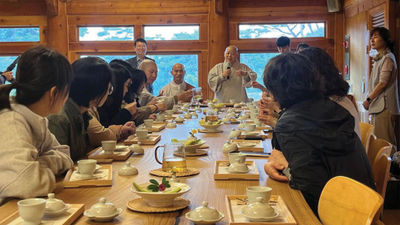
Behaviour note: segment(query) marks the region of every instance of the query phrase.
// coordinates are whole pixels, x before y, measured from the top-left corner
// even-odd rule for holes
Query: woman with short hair
[[[304,56],[292,53],[286,53],[277,56],[270,60],[264,71],[264,84],[281,107],[282,111],[274,129],[272,143],[274,149],[283,153],[288,163],[285,173],[288,178],[290,186],[301,191],[307,202],[316,215],[319,197],[324,186],[328,180],[336,176],[346,176],[363,183],[371,188],[375,187],[369,162],[360,140],[354,130],[354,120],[348,111],[325,96],[320,83],[320,76],[309,60]],[[273,178],[277,168],[270,167],[274,164],[273,159],[265,165],[266,173]]]

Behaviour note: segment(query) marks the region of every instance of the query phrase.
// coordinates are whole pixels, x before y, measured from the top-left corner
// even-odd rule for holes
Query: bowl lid
[[[202,204],[203,205],[194,209],[194,210],[190,212],[189,217],[194,220],[207,220],[209,221],[216,220],[220,219],[220,214],[215,208],[209,207],[208,208],[208,203],[207,201],[203,201]]]
[[[48,211],[58,211],[64,209],[66,205],[62,200],[58,199],[55,198],[55,194],[53,193],[49,193],[48,196],[48,200],[47,198],[46,203],[45,210]]]
[[[110,202],[106,202],[106,199],[103,197],[99,199],[98,203],[95,204],[90,207],[89,211],[88,211],[91,216],[110,216],[115,214],[118,212],[116,207]]]
[[[246,208],[245,206],[242,210],[242,213],[246,216],[256,218],[266,218],[271,217],[275,215],[275,211],[269,204],[265,203],[262,202],[263,198],[261,197],[257,197],[256,200],[256,202],[250,203]]]
[[[134,175],[138,174],[138,171],[136,167],[131,165],[131,163],[129,162],[125,162],[125,165],[118,171],[119,175],[125,175],[127,176]]]

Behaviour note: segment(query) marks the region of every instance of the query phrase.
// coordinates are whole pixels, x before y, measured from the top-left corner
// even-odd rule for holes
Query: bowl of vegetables
[[[204,127],[207,131],[217,132],[219,131],[218,128],[223,124],[221,120],[214,121],[210,121],[200,120],[199,122],[200,126]]]
[[[149,206],[154,207],[160,208],[169,207],[173,205],[175,199],[189,191],[191,189],[190,186],[184,183],[171,183],[164,177],[160,183],[154,179],[149,179],[149,183],[139,184],[133,182],[133,186],[131,188],[132,191],[138,195],[143,198],[143,199]]]

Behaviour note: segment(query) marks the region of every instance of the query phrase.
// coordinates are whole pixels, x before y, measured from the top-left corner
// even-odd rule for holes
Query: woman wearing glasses
[[[92,147],[90,144],[93,139],[92,127],[95,118],[99,124],[97,119],[89,114],[88,110],[102,106],[106,100],[108,96],[113,90],[111,83],[112,71],[107,63],[103,59],[96,57],[88,57],[79,59],[72,64],[73,73],[75,77],[72,82],[69,97],[60,115],[54,115],[49,117],[49,128],[56,137],[60,143],[69,145],[71,150],[71,158],[76,161],[85,156]],[[102,140],[113,140],[117,139],[118,133],[105,138]],[[133,133],[133,128],[128,132]],[[128,127],[124,128],[120,129],[129,129]],[[100,128],[105,128],[100,125]]]

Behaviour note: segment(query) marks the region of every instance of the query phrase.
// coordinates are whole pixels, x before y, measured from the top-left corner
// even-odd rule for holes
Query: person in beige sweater
[[[46,115],[58,113],[64,105],[72,78],[71,66],[66,58],[54,50],[39,46],[31,49],[22,54],[18,64],[15,83],[8,85],[0,86],[0,150],[0,205],[10,198],[27,198],[46,195],[54,190],[56,185],[56,175],[61,174],[72,167],[73,163],[69,155],[69,146],[60,145],[54,136],[48,129],[48,122]],[[12,89],[16,89],[16,97],[9,99],[9,94]]]

